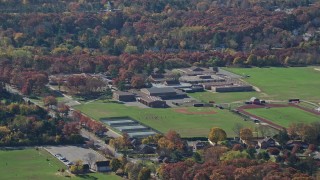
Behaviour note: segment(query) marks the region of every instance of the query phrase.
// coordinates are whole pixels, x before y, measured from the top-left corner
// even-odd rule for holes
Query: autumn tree
[[[220,158],[222,155],[223,154],[228,151],[227,147],[221,146],[214,146],[204,150],[204,161],[208,161],[219,162]]]
[[[68,106],[64,104],[58,104],[58,112],[64,116],[67,117],[70,110],[69,106]]]
[[[131,82],[131,86],[134,88],[140,88],[144,86],[145,80],[141,75],[136,75],[132,77]]]
[[[217,127],[213,127],[213,129],[212,127],[209,133],[209,136],[208,137],[210,141],[215,143],[216,145],[217,143],[217,142],[225,140],[227,137],[227,136],[226,132],[222,129]]]
[[[75,164],[70,166],[70,169],[71,173],[76,174],[84,173],[83,172],[83,162],[80,160],[79,160],[75,162]]]
[[[139,163],[132,163],[130,162],[126,164],[125,167],[125,172],[129,173],[128,174],[129,179],[138,179],[139,173],[141,171],[142,167],[143,166]]]
[[[168,138],[163,137],[158,140],[158,144],[159,148],[163,148],[168,150],[172,150],[170,151],[174,150],[175,145],[174,144],[174,143],[167,139]]]
[[[158,141],[160,141],[158,140],[164,136],[161,134],[157,134],[155,135],[146,137],[143,139],[142,140],[142,144],[157,144]]]
[[[174,143],[175,148],[179,150],[183,150],[185,144],[184,143],[182,139],[181,138],[180,134],[173,130],[169,130],[166,134],[165,136],[173,145]]]
[[[10,129],[8,127],[4,126],[0,126],[0,140],[4,137],[10,133]]]
[[[57,99],[53,96],[48,96],[43,99],[44,106],[49,107],[56,106],[58,102],[57,103]]]
[[[253,138],[253,133],[251,129],[247,128],[244,128],[240,130],[240,137],[242,140],[249,141]]]

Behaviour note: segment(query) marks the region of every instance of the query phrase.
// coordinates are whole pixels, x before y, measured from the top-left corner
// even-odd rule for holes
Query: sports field
[[[264,118],[284,127],[289,127],[290,124],[295,123],[305,123],[320,122],[320,116],[294,107],[272,107],[270,108],[261,108],[247,109],[243,109],[247,112],[260,117]]]
[[[213,101],[216,103],[223,103],[240,102],[238,101],[243,102],[250,99],[252,97],[262,98],[262,99],[267,96],[265,96],[261,93],[253,91],[251,92],[233,92],[221,93],[217,93],[205,91],[206,92],[202,92],[190,93],[188,95],[204,102],[208,103],[209,101]]]
[[[34,149],[26,149],[22,150],[9,150],[5,151],[0,149],[0,179],[7,180],[66,180],[70,179],[75,180],[82,180],[86,179],[90,180],[94,179],[96,180],[101,179],[120,180],[121,178],[117,176],[113,175],[107,175],[99,173],[92,173],[80,176],[76,176],[72,175],[72,177],[66,177],[57,171],[60,167],[65,169],[67,168],[63,164],[51,155],[44,150],[40,150],[38,151]]]
[[[315,69],[317,67],[298,67],[280,68],[275,67],[271,68],[224,68],[227,70],[243,76],[250,76],[244,80],[257,87],[262,91],[259,93],[258,97],[263,96],[267,99],[280,100],[286,100],[292,98],[298,98],[314,102],[320,103],[320,80],[320,71]]]
[[[112,117],[128,116],[141,122],[159,131],[164,133],[171,129],[175,130],[180,133],[184,137],[207,137],[208,134],[211,127],[220,127],[224,129],[230,137],[235,135],[232,130],[235,123],[240,123],[247,127],[251,127],[255,124],[251,122],[244,121],[239,117],[233,114],[226,110],[222,110],[214,108],[203,108],[190,107],[185,109],[189,112],[194,112],[194,114],[186,113],[177,111],[177,108],[158,109],[148,108],[143,109],[141,108],[129,106],[129,107],[122,104],[114,103],[105,103],[101,101],[96,101],[88,104],[84,104],[74,107],[91,117],[97,120],[101,118]]]

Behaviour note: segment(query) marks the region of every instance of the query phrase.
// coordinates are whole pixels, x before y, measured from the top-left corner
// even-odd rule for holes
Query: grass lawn
[[[282,126],[287,127],[292,123],[309,123],[317,121],[320,122],[320,116],[305,111],[294,107],[276,107],[278,108],[273,107],[268,109],[264,108],[250,109],[246,109],[244,110],[252,114],[262,117]]]
[[[224,68],[227,70],[235,73],[241,75],[247,75],[251,77],[243,79],[263,91],[259,94],[266,96],[266,99],[282,100],[286,100],[292,98],[298,98],[314,102],[320,103],[320,80],[320,71],[314,69],[317,67],[300,67],[280,68],[275,67],[271,68]]]
[[[91,117],[99,121],[101,118],[114,117],[129,116],[147,125],[164,133],[171,129],[175,130],[180,133],[182,137],[207,137],[208,134],[211,127],[221,127],[227,132],[228,136],[234,136],[232,129],[235,123],[240,123],[247,127],[251,127],[255,125],[253,123],[244,121],[239,117],[233,114],[226,110],[222,110],[214,108],[196,108],[194,107],[188,108],[187,107],[188,111],[201,112],[216,111],[216,114],[193,114],[191,115],[175,112],[176,108],[159,109],[147,108],[143,109],[138,107],[126,106],[122,104],[114,103],[105,103],[101,101],[97,101],[76,106],[74,108],[79,110]]]
[[[34,149],[26,149],[22,150],[10,150],[6,151],[0,150],[0,179],[9,180],[66,180],[70,179],[75,180],[87,179],[94,180],[101,179],[120,180],[121,178],[117,176],[113,175],[106,175],[99,173],[94,173],[86,175],[80,176],[73,176],[70,178],[64,176],[57,173],[59,168],[67,168],[63,164],[51,155],[44,150],[40,150],[38,151]]]

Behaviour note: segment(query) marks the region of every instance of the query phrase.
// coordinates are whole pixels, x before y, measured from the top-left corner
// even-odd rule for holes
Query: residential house
[[[250,98],[251,105],[252,104],[260,105],[260,99],[256,98],[257,97],[254,97]]]
[[[141,144],[139,147],[139,153],[144,154],[155,154],[156,150],[155,148],[149,145],[145,144]]]
[[[274,147],[276,146],[276,142],[273,138],[267,137],[261,140],[258,140],[258,146],[262,149],[266,149],[270,147]]]
[[[208,145],[208,142],[204,142],[198,141],[194,143],[193,146],[193,151],[195,151],[203,149]]]
[[[307,149],[309,145],[309,144],[300,140],[290,140],[286,143],[286,147],[289,149],[291,149],[295,146],[298,146],[303,149]]]

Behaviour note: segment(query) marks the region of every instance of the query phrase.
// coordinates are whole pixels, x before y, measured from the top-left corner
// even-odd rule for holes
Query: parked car
[[[55,154],[54,156],[59,158],[60,157],[63,155],[59,154]]]

